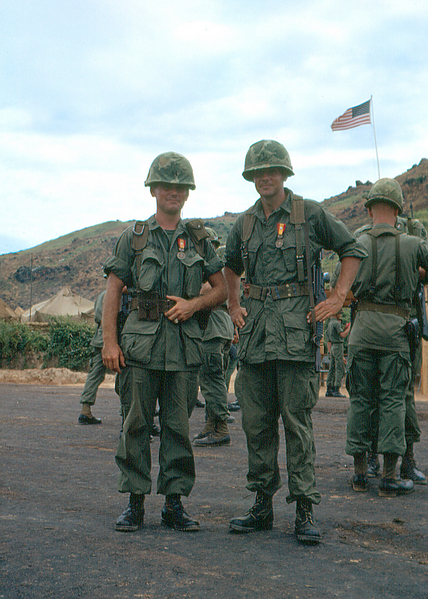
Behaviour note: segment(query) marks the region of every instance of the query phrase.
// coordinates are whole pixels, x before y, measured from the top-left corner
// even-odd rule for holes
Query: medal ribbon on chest
[[[284,242],[283,239],[284,234],[286,225],[285,223],[277,223],[277,239],[275,243],[276,247],[278,248],[282,247]]]
[[[177,238],[177,242],[179,251],[178,250],[177,257],[178,259],[183,260],[185,257],[185,252],[184,252],[186,245],[186,239],[182,238]]]

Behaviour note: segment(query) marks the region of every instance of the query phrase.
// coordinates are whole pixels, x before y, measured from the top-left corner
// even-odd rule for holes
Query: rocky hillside
[[[19,306],[26,309],[32,304],[48,299],[66,284],[85,298],[94,300],[104,287],[102,264],[111,253],[118,236],[132,223],[116,221],[105,223],[78,231],[40,245],[32,249],[0,256],[0,297],[13,308]],[[396,178],[402,186],[406,200],[405,213],[409,215],[412,204],[414,216],[422,220],[428,229],[428,160],[423,158],[421,162]],[[324,200],[323,205],[347,224],[352,231],[368,221],[364,205],[363,193],[371,188],[372,182],[364,183],[357,181],[355,186],[350,186],[344,193]],[[238,215],[226,212],[223,216],[207,219],[204,225],[214,227],[224,242],[230,229]]]

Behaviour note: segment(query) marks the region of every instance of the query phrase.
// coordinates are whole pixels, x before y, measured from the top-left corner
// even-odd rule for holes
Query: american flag
[[[370,106],[371,100],[369,100],[355,107],[350,108],[342,115],[334,120],[330,128],[334,131],[349,129],[366,124],[371,124],[370,111]]]

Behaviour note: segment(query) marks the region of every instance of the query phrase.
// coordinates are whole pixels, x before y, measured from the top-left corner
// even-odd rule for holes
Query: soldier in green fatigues
[[[203,362],[199,374],[199,385],[205,401],[205,409],[206,423],[203,429],[194,439],[194,444],[198,446],[230,445],[230,437],[227,424],[229,414],[227,398],[226,373],[229,352],[234,333],[234,328],[225,304],[211,311],[203,337]],[[206,229],[210,236],[210,240],[218,256],[219,239],[215,231],[207,227]],[[210,287],[207,282],[202,289],[202,294]]]
[[[78,418],[78,424],[85,425],[101,424],[101,419],[94,417],[91,410],[92,406],[95,404],[97,391],[102,382],[104,381],[107,370],[103,363],[102,354],[103,341],[101,324],[103,304],[104,297],[106,292],[104,290],[96,299],[94,307],[94,318],[97,325],[97,330],[89,345],[93,346],[93,351],[90,363],[90,370],[86,379],[80,402],[82,404],[81,413]]]
[[[314,522],[312,505],[321,502],[315,479],[315,447],[311,416],[311,410],[317,401],[319,389],[319,375],[315,367],[316,348],[312,340],[311,322],[324,320],[340,310],[357,271],[360,260],[366,256],[346,226],[314,201],[299,199],[282,184],[293,173],[287,149],[276,141],[264,140],[252,145],[247,153],[243,175],[246,180],[253,181],[260,197],[256,204],[238,218],[227,240],[225,274],[229,289],[229,309],[232,319],[240,334],[239,346],[242,422],[247,439],[249,468],[247,476],[247,488],[257,493],[255,503],[245,516],[230,520],[231,531],[242,532],[272,528],[273,518],[272,497],[281,486],[278,462],[279,437],[278,422],[281,415],[285,430],[289,492],[287,503],[297,502],[295,532],[297,539],[304,542],[320,542],[320,533]],[[331,296],[310,310],[312,302],[312,290],[308,281],[322,248],[332,249],[338,253],[342,263],[341,275]],[[245,270],[244,296],[240,299],[240,281]]]
[[[346,397],[340,393],[340,389],[345,372],[344,355],[344,350],[343,346],[345,337],[349,334],[350,328],[350,323],[343,327],[341,320],[341,311],[338,314],[333,316],[330,320],[327,327],[327,334],[330,359],[329,369],[326,382],[327,386],[326,397]]]
[[[418,346],[412,357],[412,373],[410,383],[406,393],[406,407],[405,428],[406,450],[403,456],[400,471],[400,477],[411,480],[416,484],[427,485],[426,475],[417,468],[414,453],[414,443],[419,442],[421,434],[415,404],[415,381],[422,368],[422,335],[420,335]],[[378,426],[378,412],[377,408],[372,411],[372,426],[373,436],[371,449],[368,454],[368,466],[367,477],[372,478],[377,476],[380,470],[377,448]],[[395,227],[398,231],[417,237],[423,240],[427,240],[427,231],[421,222],[414,218],[397,216]],[[417,296],[411,306],[410,318],[418,318],[418,309],[417,302],[421,300]],[[366,233],[372,228],[372,224],[366,224],[354,232],[357,238]],[[426,282],[426,275],[421,282],[422,303],[426,301],[423,286]],[[425,305],[420,309],[426,311]]]
[[[120,470],[118,491],[130,494],[129,505],[116,522],[116,530],[127,532],[136,530],[143,524],[145,495],[151,492],[150,430],[157,399],[160,407],[161,430],[157,492],[166,496],[161,523],[184,532],[199,530],[199,523],[187,515],[181,502],[181,497],[190,495],[195,479],[195,465],[189,434],[187,399],[188,388],[202,362],[202,331],[197,319],[198,312],[220,304],[226,300],[226,288],[222,271],[222,261],[217,257],[200,220],[184,224],[181,220],[181,210],[189,194],[189,189],[195,189],[192,167],[186,158],[174,152],[168,152],[158,156],[152,163],[145,184],[156,201],[156,213],[145,222],[139,222],[124,232],[118,241],[112,257],[105,263],[105,271],[108,276],[102,323],[104,340],[103,355],[104,365],[120,374],[120,391],[126,412],[115,460]],[[122,332],[120,347],[117,340],[116,323],[123,285],[139,291],[131,302],[131,309]],[[202,297],[199,290],[207,279],[212,288]]]
[[[400,233],[395,226],[397,214],[402,213],[403,197],[399,184],[394,179],[381,179],[371,188],[366,204],[373,223],[372,229],[358,238],[370,256],[362,263],[352,289],[358,301],[356,314],[349,341],[347,386],[350,396],[350,405],[348,413],[346,452],[354,457],[354,475],[350,483],[355,491],[366,491],[368,487],[367,468],[367,453],[371,448],[372,436],[371,425],[372,412],[376,406],[379,411],[378,452],[384,455],[383,471],[379,487],[379,496],[394,496],[413,491],[413,481],[397,478],[396,467],[399,456],[404,454],[406,449],[405,430],[405,399],[411,376],[411,358],[408,332],[410,311],[420,276],[419,268],[428,269],[428,245],[419,238]]]

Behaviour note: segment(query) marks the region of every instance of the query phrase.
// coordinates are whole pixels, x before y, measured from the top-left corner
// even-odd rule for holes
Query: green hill
[[[103,278],[102,267],[107,257],[111,254],[118,237],[132,222],[113,221],[86,228],[66,235],[27,250],[0,256],[0,294],[3,300],[13,308],[20,306],[24,309],[30,307],[30,297],[33,304],[49,298],[66,285],[83,297],[93,300],[104,289],[105,283]],[[406,199],[405,213],[409,215],[412,206],[414,217],[420,219],[428,229],[428,159],[422,159],[420,163],[396,178],[401,185]],[[372,182],[356,182],[355,186],[351,186],[343,193],[324,200],[322,204],[345,223],[352,231],[368,221],[364,204],[363,193],[369,190]],[[206,219],[204,225],[215,228],[223,244],[238,214],[226,213],[222,216]]]

